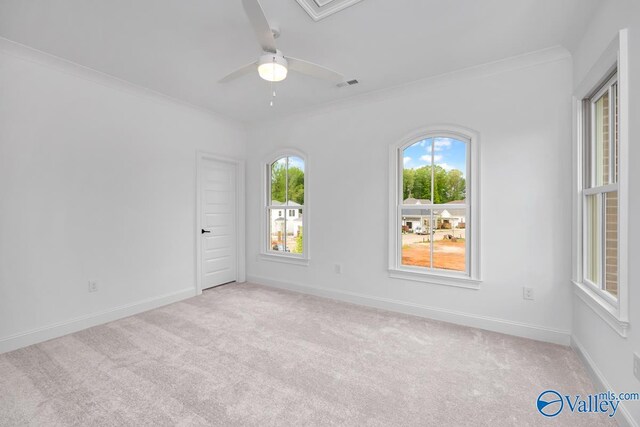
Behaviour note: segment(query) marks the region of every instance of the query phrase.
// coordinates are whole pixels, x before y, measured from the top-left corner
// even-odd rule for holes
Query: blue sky
[[[414,169],[431,164],[431,150],[433,144],[434,150],[434,156],[435,164],[444,168],[445,170],[458,169],[466,176],[466,145],[464,142],[451,138],[435,137],[437,138],[430,138],[420,141],[405,149],[403,155],[404,168]]]
[[[289,161],[289,167],[296,167],[304,171],[304,162],[301,158],[295,157],[288,157]],[[280,166],[284,167],[286,163],[286,158],[284,157],[282,158],[281,158],[274,163],[276,163]]]
[[[304,171],[304,164],[303,160],[297,157],[289,157],[289,167],[296,167]]]

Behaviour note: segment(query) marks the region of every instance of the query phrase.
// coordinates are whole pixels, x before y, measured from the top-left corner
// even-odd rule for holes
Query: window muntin
[[[270,163],[267,169],[268,181],[266,214],[268,223],[266,253],[299,257],[305,256],[304,236],[303,232],[305,205],[304,207],[305,193],[305,164],[303,159],[297,156],[284,156]]]
[[[400,240],[399,267],[426,272],[440,272],[469,275],[470,269],[469,255],[468,221],[470,209],[467,199],[470,150],[470,140],[458,136],[439,135],[424,138],[401,148],[399,154],[403,162],[399,178],[402,188],[397,206],[398,210]]]
[[[618,121],[618,87],[617,74],[615,74],[591,96],[583,101],[583,117],[589,121],[583,142],[583,162],[584,176],[582,193],[583,203],[583,281],[615,302],[618,295],[618,243],[619,230],[618,193],[618,161],[619,144]]]

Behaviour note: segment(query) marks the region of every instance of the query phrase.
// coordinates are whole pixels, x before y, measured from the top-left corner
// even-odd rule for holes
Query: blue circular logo
[[[544,416],[549,417],[554,417],[558,415],[563,409],[564,403],[561,395],[557,391],[551,390],[546,390],[539,395],[537,399],[537,408],[540,413]]]

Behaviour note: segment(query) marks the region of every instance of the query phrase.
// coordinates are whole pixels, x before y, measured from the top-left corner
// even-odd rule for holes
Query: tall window
[[[477,167],[474,163],[476,156],[471,135],[450,131],[437,131],[424,134],[396,147],[392,154],[395,174],[397,178],[394,183],[391,241],[395,244],[390,260],[390,269],[393,274],[408,273],[415,278],[420,275],[448,277],[462,281],[466,279],[479,280],[476,223],[472,219],[477,213],[472,184],[472,173],[477,174]]]
[[[626,337],[629,329],[629,231],[629,140],[629,76],[628,31],[624,28],[602,53],[576,88],[574,93],[576,126],[574,152],[574,210],[573,281],[577,295],[585,305],[591,309],[620,335]]]
[[[584,134],[582,156],[583,168],[582,193],[583,203],[583,281],[613,300],[618,298],[618,261],[619,237],[618,181],[619,147],[618,116],[618,78],[616,73],[591,96],[583,101]]]
[[[265,252],[269,254],[302,258],[306,256],[304,230],[305,232],[305,162],[300,156],[284,156],[268,164],[267,171],[266,205],[265,210],[267,227],[266,234],[267,234]]]

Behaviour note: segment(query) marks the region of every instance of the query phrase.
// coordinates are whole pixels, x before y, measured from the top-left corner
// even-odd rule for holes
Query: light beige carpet
[[[515,425],[598,425],[612,422],[604,415],[578,415],[562,413],[555,419],[545,419],[536,411],[536,398],[541,391],[551,388],[567,393],[590,393],[595,391],[584,368],[571,348],[553,345],[249,284],[222,286],[195,298],[16,351],[0,355],[0,425],[150,426],[189,425],[288,425],[410,426]]]

